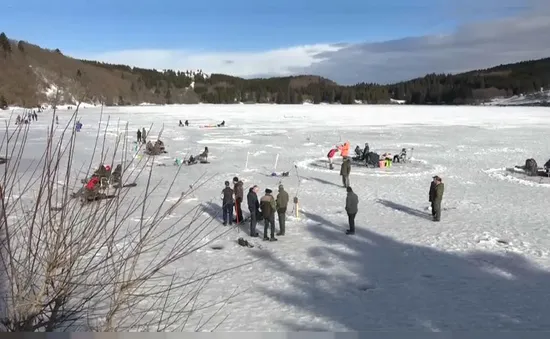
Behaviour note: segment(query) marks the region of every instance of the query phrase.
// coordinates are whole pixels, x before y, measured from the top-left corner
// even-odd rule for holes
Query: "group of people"
[[[340,175],[342,178],[342,185],[346,188],[348,193],[346,203],[346,209],[349,219],[349,227],[348,234],[354,234],[355,230],[355,216],[357,212],[358,198],[353,191],[350,185],[351,162],[349,155],[349,141],[342,145],[337,146],[329,151],[328,155],[330,168],[333,169],[332,159],[339,150],[343,158],[340,170]],[[440,176],[434,176],[430,185],[429,196],[429,201],[431,204],[431,209],[433,221],[439,222],[441,217],[441,206],[444,190],[444,185]],[[400,154],[392,157],[391,153],[384,153],[382,156],[385,161],[398,162],[402,162],[406,161],[407,155],[407,150],[403,148]],[[361,150],[358,145],[355,149],[356,156],[359,157],[371,154],[369,145],[365,142],[365,149]]]
[[[279,230],[277,236],[285,236],[286,214],[289,201],[289,196],[281,183],[278,188],[278,193],[276,199],[271,189],[266,188],[264,196],[258,199],[259,186],[255,185],[250,187],[247,196],[247,203],[250,214],[250,237],[258,237],[259,233],[256,230],[258,221],[264,220],[264,226],[263,241],[275,241],[279,240],[275,236],[275,213],[278,218]],[[222,203],[223,225],[232,225],[234,221],[238,224],[245,222],[242,211],[242,203],[244,199],[243,182],[237,177],[233,177],[233,188],[231,188],[229,180],[225,182],[225,187],[222,191]],[[236,219],[233,219],[233,211],[235,211]]]
[[[196,156],[191,155],[188,160],[187,163],[188,165],[192,165],[198,163],[208,163],[208,159],[209,151],[208,147],[205,147],[203,152]]]
[[[184,126],[188,127],[189,125],[189,121],[187,120],[185,120],[185,124],[184,122],[183,124],[181,120],[179,120],[179,127],[183,127]]]
[[[113,171],[109,165],[105,165],[101,164],[98,168],[92,175],[85,185],[83,195],[82,194],[83,200],[89,202],[99,200],[105,198],[106,196],[102,189],[106,187],[110,184],[115,185],[120,185],[121,178],[122,174],[122,165],[119,163]]]
[[[362,150],[358,144],[354,149],[355,155],[350,159],[357,163],[365,162],[365,166],[380,167],[380,160],[383,160],[383,165],[386,167],[390,167],[392,163],[406,162],[407,156],[407,152],[406,148],[402,148],[400,154],[392,155],[391,153],[387,152],[381,155],[370,151],[370,147],[368,143],[365,143],[365,146]],[[339,152],[344,159],[349,158],[350,148],[350,144],[347,140],[344,144],[336,146],[330,150],[327,155],[329,167],[330,170],[334,169],[333,160],[334,156]]]
[[[38,119],[38,114],[34,111],[30,112],[30,111],[23,114],[23,117],[20,115],[17,116],[15,121],[16,125],[23,124],[28,124],[32,121],[37,121]]]
[[[147,138],[146,140],[147,134],[145,128],[140,129],[142,130],[138,129],[137,132],[137,142],[139,143],[146,144],[147,140]]]

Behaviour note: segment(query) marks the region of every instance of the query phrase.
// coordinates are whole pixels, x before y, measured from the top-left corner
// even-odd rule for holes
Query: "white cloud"
[[[318,45],[297,46],[289,48],[258,52],[213,52],[205,53],[180,50],[138,50],[116,51],[87,56],[85,58],[119,64],[128,64],[133,66],[157,69],[202,70],[207,73],[220,73],[246,77],[250,77],[263,74],[284,75],[292,75],[292,68],[306,68],[319,61],[317,56],[323,53],[334,52],[343,49],[345,45],[316,44]]]
[[[506,0],[506,6],[518,5],[532,10],[512,17],[461,26],[451,34],[414,37],[374,43],[348,44],[322,44],[303,46],[260,52],[212,52],[206,53],[172,50],[141,50],[117,51],[85,56],[85,58],[149,68],[161,69],[166,68],[184,70],[201,69],[208,73],[222,73],[245,77],[302,74],[315,74],[324,76],[343,84],[351,84],[364,81],[386,83],[404,80],[434,72],[439,73],[458,72],[524,60],[550,57],[550,0]],[[501,2],[495,1],[495,7]]]

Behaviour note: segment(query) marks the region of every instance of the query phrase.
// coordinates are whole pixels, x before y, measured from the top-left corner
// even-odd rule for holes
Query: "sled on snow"
[[[532,158],[526,159],[526,160],[524,165],[517,165],[512,168],[507,168],[507,171],[514,173],[522,174],[527,176],[534,177],[550,177],[550,160],[548,160],[542,168],[538,166],[537,162]]]
[[[531,158],[526,160],[525,165],[517,165],[510,168],[506,168],[506,172],[510,175],[516,178],[528,181],[539,184],[550,184],[550,160],[546,162],[543,168],[538,167],[537,162]]]

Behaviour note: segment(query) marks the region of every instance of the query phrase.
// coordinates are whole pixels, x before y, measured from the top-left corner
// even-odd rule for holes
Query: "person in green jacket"
[[[278,188],[278,194],[276,199],[277,211],[279,223],[279,232],[276,234],[279,236],[284,236],[285,234],[286,215],[287,207],[289,200],[289,195],[284,189],[282,183]]]
[[[345,156],[343,162],[341,166],[340,174],[342,177],[343,186],[345,187],[349,187],[350,186],[350,182],[349,177],[351,170],[351,162],[349,158]]]
[[[433,219],[433,221],[438,222],[440,221],[441,215],[441,205],[444,192],[444,184],[442,183],[442,179],[438,176],[435,177],[435,182],[434,195],[432,205],[433,203],[433,208],[435,211]]]
[[[355,217],[358,211],[358,196],[355,194],[350,186],[348,186],[347,189],[346,205],[345,209],[348,215],[349,228],[346,232],[346,234],[351,235],[355,234]]]
[[[275,199],[272,195],[272,189],[266,188],[264,196],[260,200],[260,207],[264,220],[264,234],[263,241],[277,241],[277,238],[275,238],[275,228],[274,223],[276,207],[276,203]],[[268,227],[270,230],[270,237],[268,237]]]

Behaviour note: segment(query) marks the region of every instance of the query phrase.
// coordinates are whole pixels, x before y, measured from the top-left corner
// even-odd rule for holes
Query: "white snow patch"
[[[250,156],[254,156],[254,157],[264,154],[268,153],[267,152],[262,150],[263,151],[258,151],[250,153],[249,154]]]
[[[246,139],[223,139],[219,138],[221,139],[205,139],[196,141],[196,143],[201,144],[205,144],[232,145],[237,145],[235,146],[250,144],[252,140]]]
[[[522,179],[514,176],[507,172],[507,168],[503,167],[504,168],[493,168],[482,170],[491,177],[501,180],[515,183],[527,186],[535,187],[539,187],[550,188],[550,183],[546,183],[542,182],[538,183],[533,181]],[[516,172],[520,173],[519,171]]]

